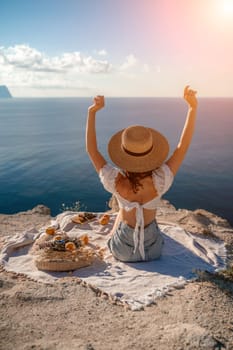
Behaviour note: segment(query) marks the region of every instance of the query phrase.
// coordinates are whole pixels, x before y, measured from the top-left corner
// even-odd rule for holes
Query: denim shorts
[[[108,246],[111,252],[115,258],[121,261],[126,262],[135,262],[143,260],[140,253],[138,247],[134,254],[134,243],[133,238],[134,228],[130,227],[125,223],[121,222],[116,230],[111,237],[108,242]],[[156,221],[154,219],[151,223],[144,228],[144,239],[145,261],[157,259],[160,257],[164,241],[160,230]]]

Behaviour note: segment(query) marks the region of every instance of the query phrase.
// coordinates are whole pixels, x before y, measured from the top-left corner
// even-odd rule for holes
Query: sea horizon
[[[81,96],[13,96],[9,98],[0,97],[0,100],[4,100],[4,101],[8,100],[21,99],[83,99],[81,98],[87,99],[91,98],[97,95],[93,94],[93,95]],[[130,99],[128,98],[137,99],[164,99],[182,99],[182,95],[178,96],[159,96],[155,95],[151,96],[129,96],[123,95],[125,96],[119,96],[107,95],[101,94],[103,95],[107,98],[116,99],[114,98],[125,99]],[[198,96],[198,100],[207,99],[233,99],[233,96],[206,96],[202,95],[204,96]]]

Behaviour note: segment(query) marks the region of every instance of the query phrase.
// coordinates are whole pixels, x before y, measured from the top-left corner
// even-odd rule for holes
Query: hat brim
[[[152,170],[157,168],[161,166],[166,159],[168,155],[169,151],[169,144],[166,138],[160,133],[154,129],[148,128],[151,131],[153,140],[153,147],[151,151],[147,154],[142,156],[136,156],[128,154],[121,146],[121,138],[122,134],[125,129],[121,130],[112,136],[109,142],[108,147],[108,152],[110,157],[114,164],[115,164],[122,169],[132,172],[144,172]]]

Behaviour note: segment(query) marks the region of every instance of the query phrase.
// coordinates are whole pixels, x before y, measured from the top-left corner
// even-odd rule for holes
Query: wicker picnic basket
[[[87,235],[77,238],[73,239],[69,237],[66,233],[60,232],[58,234],[56,233],[52,235],[50,234],[45,234],[41,237],[35,242],[31,252],[34,256],[34,261],[36,266],[39,270],[54,271],[70,271],[74,270],[91,265],[96,257],[101,258],[101,254],[90,246],[87,245],[89,241]]]
[[[66,251],[55,251],[48,249],[50,250],[40,250],[36,255],[34,261],[36,266],[39,270],[52,271],[72,271],[84,267],[86,267],[92,264],[95,256],[93,252],[89,250],[89,249],[85,251],[81,251],[81,253],[78,249],[75,253]]]

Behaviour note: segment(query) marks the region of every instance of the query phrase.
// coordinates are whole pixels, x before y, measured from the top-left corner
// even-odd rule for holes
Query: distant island
[[[10,92],[6,86],[4,85],[0,85],[0,98],[12,98],[12,96]]]

